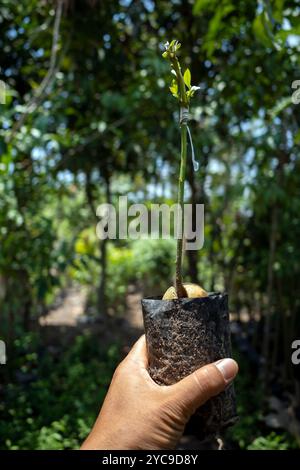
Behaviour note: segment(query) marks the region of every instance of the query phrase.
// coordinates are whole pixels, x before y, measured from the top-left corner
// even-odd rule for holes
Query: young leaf
[[[178,98],[178,85],[176,80],[174,80],[176,79],[172,80],[171,86],[169,88],[171,92],[174,97]]]
[[[183,75],[184,81],[189,90],[191,87],[191,74],[189,69],[187,68],[184,73],[184,77]]]
[[[193,97],[195,92],[201,88],[197,86],[193,86],[190,88],[191,89],[187,91],[187,96],[188,98],[192,98]]]

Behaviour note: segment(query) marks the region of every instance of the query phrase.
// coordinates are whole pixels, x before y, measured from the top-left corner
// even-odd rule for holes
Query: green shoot
[[[165,43],[165,51],[162,55],[164,58],[170,61],[171,68],[171,72],[174,76],[170,88],[172,95],[179,101],[180,107],[181,146],[181,159],[178,184],[178,204],[181,208],[181,212],[180,227],[181,231],[179,233],[182,235],[177,238],[176,262],[175,283],[176,294],[178,298],[186,297],[187,295],[183,285],[182,272],[183,244],[184,222],[184,187],[186,170],[187,148],[187,119],[190,100],[199,87],[191,85],[191,71],[187,68],[183,74],[180,63],[177,56],[178,51],[182,45],[176,40]]]

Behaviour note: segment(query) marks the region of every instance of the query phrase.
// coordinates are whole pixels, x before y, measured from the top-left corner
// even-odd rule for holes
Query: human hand
[[[224,359],[200,368],[176,384],[169,386],[162,386],[155,383],[151,378],[147,370],[148,365],[145,336],[142,336],[135,344],[127,356],[116,369],[106,397],[96,422],[90,434],[82,446],[82,450],[136,450],[173,449],[177,444],[191,415],[210,398],[220,393],[234,378],[239,370],[235,361],[231,359]]]

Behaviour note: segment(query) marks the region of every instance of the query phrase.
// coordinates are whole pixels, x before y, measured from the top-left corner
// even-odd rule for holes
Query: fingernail
[[[233,379],[236,375],[238,370],[238,367],[236,363],[233,359],[229,358],[225,358],[225,359],[220,360],[215,363],[216,366],[222,374],[225,381],[228,383],[233,380]]]

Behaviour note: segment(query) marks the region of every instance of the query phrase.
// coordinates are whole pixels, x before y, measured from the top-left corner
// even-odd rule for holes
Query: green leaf
[[[187,96],[188,98],[192,98],[195,92],[199,90],[201,88],[197,86],[192,86],[188,92],[187,90]]]
[[[226,17],[228,15],[234,11],[235,9],[234,5],[226,5],[220,7],[216,10],[215,14],[209,24],[208,37],[210,39],[216,38],[220,32],[226,21],[223,21]]]
[[[176,79],[172,80],[171,86],[169,88],[171,92],[174,97],[178,98],[178,85],[176,80],[174,80]]]
[[[183,76],[185,84],[190,90],[191,86],[191,74],[189,69],[187,68],[184,73],[184,76]]]
[[[253,31],[256,37],[261,43],[267,47],[271,47],[272,45],[272,41],[269,36],[267,28],[271,28],[272,26],[269,22],[264,13],[265,12],[263,12],[256,17],[252,25]]]
[[[283,20],[283,16],[284,0],[275,0],[274,5],[273,16],[276,21],[280,22]]]
[[[300,144],[300,129],[294,136],[294,143],[298,145]]]
[[[197,15],[203,11],[205,10],[209,10],[209,11],[213,10],[217,2],[217,0],[197,0],[194,5],[193,9],[193,13],[196,15]]]
[[[208,57],[212,56],[215,50],[219,48],[219,43],[221,35],[226,28],[227,21],[225,20],[226,16],[233,12],[235,9],[234,5],[224,5],[220,4],[222,5],[216,9],[213,17],[209,23],[209,27],[208,32],[206,36],[204,47],[207,51]]]

